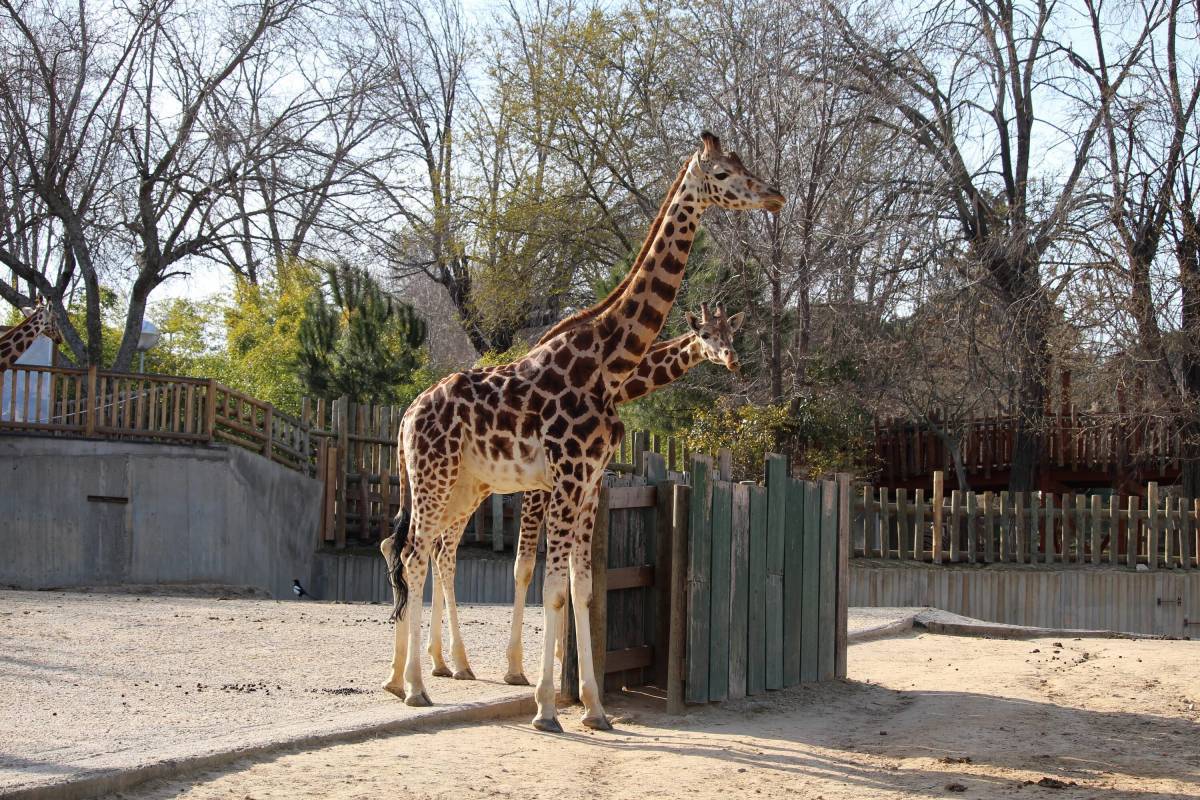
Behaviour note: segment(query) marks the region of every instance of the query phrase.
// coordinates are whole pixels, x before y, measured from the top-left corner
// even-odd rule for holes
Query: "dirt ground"
[[[578,797],[601,798],[693,797],[792,797],[829,799],[909,797],[1022,798],[1200,798],[1200,641],[1050,640],[1017,641],[913,634],[851,646],[849,682],[802,688],[693,711],[682,719],[665,716],[658,704],[631,695],[609,701],[617,730],[602,734],[582,728],[575,708],[564,715],[565,735],[538,734],[523,719],[402,735],[242,762],[183,781],[153,784],[118,797],[134,800],[177,798],[421,798]]]

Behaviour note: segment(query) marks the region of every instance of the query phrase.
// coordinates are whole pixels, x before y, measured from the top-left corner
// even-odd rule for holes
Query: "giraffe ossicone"
[[[500,367],[455,373],[420,395],[405,413],[399,431],[399,449],[403,454],[402,509],[393,534],[382,545],[395,595],[396,634],[391,674],[384,687],[412,705],[428,705],[420,661],[421,591],[438,542],[444,549],[486,494],[529,490],[546,492],[546,567],[543,586],[544,632],[540,677],[535,692],[538,711],[533,724],[541,730],[559,730],[553,681],[556,632],[561,629],[569,590],[574,614],[585,727],[608,729],[592,664],[588,610],[591,600],[591,538],[602,474],[624,432],[615,408],[624,382],[634,373],[661,330],[677,294],[701,214],[711,204],[733,209],[761,208],[778,211],[784,196],[748,171],[736,155],[723,150],[717,137],[705,132],[699,149],[687,160],[660,213],[657,226],[630,273],[605,301],[555,327],[553,334],[517,361]],[[442,575],[442,593],[454,637],[457,626],[452,576]],[[470,671],[460,637],[450,643],[456,672]],[[416,602],[409,604],[410,589],[416,589]]]

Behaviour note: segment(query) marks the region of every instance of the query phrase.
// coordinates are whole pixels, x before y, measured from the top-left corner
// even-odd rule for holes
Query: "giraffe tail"
[[[395,600],[390,620],[397,621],[403,616],[408,600],[408,588],[404,571],[404,565],[401,555],[408,539],[411,519],[411,508],[409,502],[409,485],[407,471],[403,450],[398,448],[399,510],[394,520],[392,535],[380,545],[389,566],[389,576],[394,590]]]

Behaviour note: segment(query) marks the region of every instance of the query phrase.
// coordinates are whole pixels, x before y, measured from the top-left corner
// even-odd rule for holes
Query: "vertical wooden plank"
[[[668,665],[666,690],[668,714],[678,714],[683,712],[685,692],[684,687],[687,676],[686,640],[689,616],[687,605],[689,599],[687,582],[689,562],[689,524],[692,511],[691,487],[681,484],[672,484],[672,517],[669,633],[667,645],[668,651],[667,659]]]
[[[766,615],[767,593],[768,509],[767,489],[762,486],[751,486],[749,491],[750,509],[749,550],[747,686],[747,693],[753,695],[762,693],[766,687],[766,644],[767,634]]]
[[[1090,499],[1091,522],[1090,529],[1091,564],[1096,565],[1101,564],[1102,532],[1103,522],[1101,508],[1101,498],[1097,495],[1093,494]]]
[[[1109,498],[1109,509],[1108,513],[1109,527],[1109,543],[1108,560],[1110,564],[1115,565],[1119,562],[1120,521],[1121,514],[1119,506],[1119,497],[1115,492]]]
[[[596,516],[591,539],[592,559],[592,595],[589,607],[589,622],[594,672],[597,682],[597,689],[602,699],[604,694],[606,669],[606,655],[608,648],[608,593],[607,586],[609,527],[610,518],[608,489],[602,486],[600,490]]]
[[[1026,495],[1022,492],[1017,492],[1012,494],[1012,534],[1014,550],[1014,560],[1018,563],[1025,563],[1028,550],[1028,531],[1026,525],[1023,500]]]
[[[816,678],[823,681],[832,679],[836,676],[837,656],[837,635],[838,617],[837,599],[839,591],[837,578],[839,529],[838,510],[838,485],[832,481],[826,481],[821,484],[821,521],[818,560],[817,659]],[[902,518],[898,512],[898,522]],[[904,495],[898,493],[898,499]]]
[[[503,496],[499,494],[492,494],[489,501],[491,520],[491,528],[492,548],[494,552],[503,552],[504,548],[504,533]]]
[[[896,505],[895,525],[897,540],[897,558],[902,561],[912,556],[909,549],[912,539],[909,527],[908,518],[907,492],[902,487],[895,491]]]
[[[1010,519],[1011,511],[1011,503],[1007,490],[999,492],[999,548],[998,557],[1001,562],[1015,560],[1015,552],[1013,536],[1013,530]]]
[[[803,596],[800,627],[802,634],[800,680],[806,682],[817,680],[819,664],[819,645],[821,554],[821,540],[826,509],[823,501],[822,484],[815,482],[805,482],[803,544]],[[832,514],[832,504],[829,509]]]
[[[785,538],[783,618],[783,661],[782,684],[785,688],[801,682],[801,663],[803,643],[804,560],[804,540],[807,518],[810,513],[815,514],[816,510],[806,508],[805,483],[790,477],[786,479],[786,490],[784,534]]]
[[[731,536],[732,486],[727,480],[713,481],[712,522],[712,549],[710,617],[709,696],[710,701],[722,701],[729,698],[731,581]]]
[[[1045,520],[1044,545],[1044,557],[1045,563],[1053,563],[1055,559],[1056,548],[1055,545],[1055,501],[1053,493],[1046,493],[1045,498],[1044,516]]]
[[[878,527],[880,546],[879,554],[882,560],[889,557],[891,533],[889,501],[889,491],[887,487],[880,487],[879,492],[879,523]]]
[[[873,503],[871,495],[871,489],[869,485],[864,485],[862,489],[862,504],[863,508],[862,521],[862,556],[870,558],[876,553],[872,543],[876,534],[873,522],[874,518],[872,512]]]
[[[655,588],[657,599],[657,608],[655,616],[655,633],[653,641],[655,660],[655,685],[664,689],[668,686],[670,664],[669,659],[669,648],[671,605],[671,576],[673,571],[674,497],[674,483],[666,480],[659,480],[656,485],[655,525],[656,529]]]
[[[349,460],[349,450],[348,429],[349,425],[348,408],[348,398],[344,396],[338,399],[335,411],[338,437],[337,456],[336,519],[335,546],[343,549],[346,543],[347,503],[346,482]],[[226,393],[226,410],[228,410],[228,393]]]
[[[967,539],[966,558],[969,563],[977,563],[979,559],[978,542],[979,521],[978,516],[978,495],[972,491],[967,491],[965,495],[966,535]]]
[[[925,526],[926,522],[924,496],[924,490],[919,488],[915,490],[914,503],[914,520],[911,544],[914,559],[920,561],[926,560],[924,545]]]
[[[323,525],[325,541],[336,541],[336,508],[339,454],[337,448],[329,444],[330,440],[326,438],[325,443],[327,451],[325,462],[324,487],[325,494],[324,507],[325,516]]]
[[[1147,487],[1147,564],[1152,571],[1158,567],[1158,555],[1161,527],[1161,523],[1159,507],[1159,488],[1157,482],[1150,482]]]
[[[1087,544],[1089,539],[1086,519],[1087,509],[1087,497],[1080,492],[1074,495],[1074,521],[1073,543],[1075,548],[1075,563],[1080,564],[1086,563],[1087,553]]]
[[[766,471],[768,516],[767,521],[767,553],[766,636],[765,689],[778,689],[784,686],[784,587],[785,549],[785,523],[787,499],[787,461],[783,456],[772,454],[767,457]]]
[[[1140,514],[1139,510],[1140,499],[1135,495],[1129,495],[1127,505],[1126,551],[1127,565],[1134,568],[1138,562],[1138,558],[1140,547]]]
[[[835,642],[835,677],[845,679],[847,674],[849,583],[850,566],[849,565],[851,532],[850,521],[851,482],[849,474],[838,474],[838,532],[837,555]],[[919,488],[916,493],[918,508],[917,519],[923,521],[923,491]],[[919,526],[917,536],[921,536],[923,526]]]
[[[982,533],[984,546],[983,551],[984,560],[988,563],[993,563],[996,559],[996,548],[995,499],[992,492],[987,491],[982,494],[982,508],[983,518]]]
[[[961,561],[960,544],[962,507],[961,490],[956,489],[951,492],[951,515],[949,545],[949,557],[951,562],[957,562]]]
[[[732,453],[730,449],[726,448],[720,448],[717,454],[719,479],[725,481],[732,481]]]
[[[711,460],[697,455],[692,462],[692,490],[689,526],[689,592],[687,638],[687,675],[685,683],[685,697],[689,703],[706,703],[709,698],[709,640],[711,613],[710,594],[712,507],[713,488],[711,478]]]
[[[1188,498],[1180,498],[1181,524],[1181,560],[1183,569],[1190,569],[1194,566],[1196,539],[1196,528],[1192,512],[1191,503]],[[1200,500],[1195,500],[1197,504]]]
[[[936,564],[943,562],[942,553],[943,521],[944,486],[944,473],[936,470],[933,475],[933,495],[932,499],[933,507],[932,511],[933,523],[932,550],[932,562]]]
[[[738,483],[733,488],[731,523],[731,572],[729,644],[729,697],[733,700],[747,695],[748,642],[750,504],[750,484]]]

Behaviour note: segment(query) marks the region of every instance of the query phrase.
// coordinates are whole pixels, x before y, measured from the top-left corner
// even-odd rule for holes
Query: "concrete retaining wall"
[[[321,600],[368,601],[390,604],[393,599],[382,555],[378,553],[347,553],[319,552],[314,566],[312,593]],[[514,598],[513,557],[511,553],[500,555],[464,546],[459,552],[455,584],[456,599],[463,603],[492,603],[511,604]],[[542,599],[542,564],[538,561],[526,602],[540,606]],[[428,603],[431,598],[432,580],[427,578],[423,596]]]
[[[0,584],[36,588],[126,584],[213,583],[258,587],[277,597],[290,596],[292,578],[310,581],[321,503],[321,483],[237,447],[204,447],[13,436],[2,436],[0,444]]]
[[[987,621],[1035,627],[1089,629],[1176,636],[1200,637],[1200,571],[1136,571],[1118,567],[993,565],[984,567],[955,567],[858,559],[851,561],[850,606],[928,606]]]

